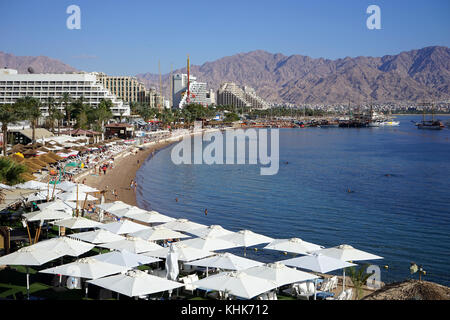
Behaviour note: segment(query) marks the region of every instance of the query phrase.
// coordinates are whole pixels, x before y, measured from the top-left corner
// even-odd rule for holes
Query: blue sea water
[[[318,128],[280,129],[280,166],[278,174],[270,176],[260,176],[260,165],[174,165],[171,160],[171,146],[161,150],[143,164],[137,175],[139,186],[137,200],[140,207],[155,210],[175,218],[183,217],[202,224],[218,224],[233,231],[247,229],[275,238],[288,238],[295,237],[327,247],[345,244],[385,257],[371,262],[382,268],[382,281],[389,282],[410,278],[409,267],[411,261],[421,265],[427,272],[425,279],[450,286],[450,132],[448,128],[438,131],[418,130],[410,120],[420,121],[422,116],[399,116],[400,126],[379,128]],[[264,262],[279,261],[290,257],[280,252],[261,249],[257,251],[247,249],[247,257]],[[243,254],[242,247],[226,251]],[[439,116],[440,120],[449,121],[449,116]]]

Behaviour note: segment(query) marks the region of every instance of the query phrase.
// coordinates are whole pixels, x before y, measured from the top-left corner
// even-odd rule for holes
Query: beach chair
[[[273,292],[269,292],[268,295],[267,293],[269,300],[278,300],[277,297],[277,296],[276,292],[272,291]]]
[[[193,295],[195,290],[197,289],[197,286],[195,286],[191,283],[194,282],[191,280],[193,279],[188,276],[178,279],[182,281],[183,281],[184,285],[184,290],[187,291],[191,291],[189,292]]]
[[[295,294],[298,299],[308,300],[310,297],[314,295],[314,286],[309,288],[306,282],[302,282],[294,286],[294,290]]]
[[[330,290],[332,290],[337,288],[338,282],[338,277],[336,276],[334,276],[329,280],[331,284],[330,285],[329,291]]]

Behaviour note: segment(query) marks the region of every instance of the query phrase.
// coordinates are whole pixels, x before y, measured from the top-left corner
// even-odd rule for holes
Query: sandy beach
[[[172,141],[162,141],[148,146],[143,150],[139,150],[134,154],[130,154],[122,156],[114,161],[114,168],[107,170],[106,175],[91,172],[89,174],[78,177],[77,181],[81,183],[84,179],[84,183],[100,190],[109,190],[105,194],[105,202],[111,202],[115,200],[115,198],[112,193],[112,189],[116,189],[118,195],[118,199],[130,205],[136,205],[136,195],[135,191],[130,189],[130,182],[135,179],[136,173],[142,164],[151,156],[152,152],[156,151],[174,142]]]

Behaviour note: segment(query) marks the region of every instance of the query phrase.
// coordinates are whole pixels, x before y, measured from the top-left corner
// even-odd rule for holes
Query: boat
[[[432,107],[432,120],[425,120],[425,109],[423,113],[423,118],[421,122],[417,123],[416,122],[416,126],[419,128],[417,129],[434,130],[441,130],[446,127],[444,125],[440,120],[435,120],[434,117],[434,104]]]
[[[390,121],[386,121],[380,122],[380,126],[399,126],[400,122],[398,121],[394,121],[388,120]]]
[[[423,120],[423,121],[419,123],[415,123],[418,128],[419,129],[438,130],[445,128],[444,124],[440,121],[436,120],[437,121],[429,120]]]

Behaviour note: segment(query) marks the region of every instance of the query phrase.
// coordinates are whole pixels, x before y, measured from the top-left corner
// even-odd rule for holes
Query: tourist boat
[[[437,121],[427,120],[428,121],[423,120],[423,121],[419,123],[415,123],[419,130],[420,129],[436,130],[440,130],[444,128],[445,127],[443,123],[441,121]]]

